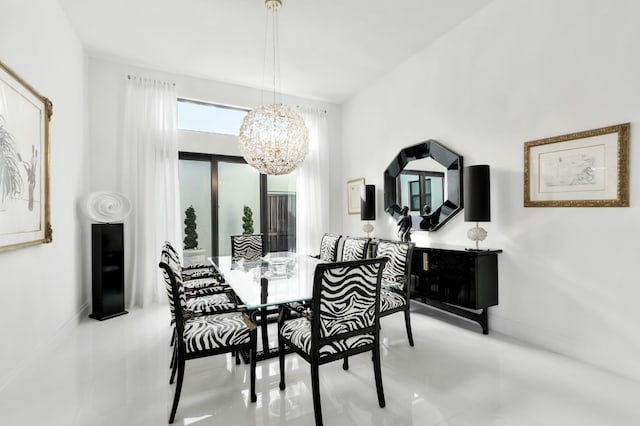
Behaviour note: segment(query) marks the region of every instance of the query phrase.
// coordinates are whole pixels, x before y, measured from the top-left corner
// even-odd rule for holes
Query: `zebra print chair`
[[[188,298],[217,294],[225,292],[230,292],[231,288],[226,284],[223,277],[210,265],[200,264],[187,267],[183,267],[178,253],[169,241],[165,241],[162,251],[167,253],[171,260],[179,265],[180,273],[185,291]]]
[[[328,262],[333,262],[337,261],[338,251],[338,246],[342,235],[337,235],[325,233],[321,240],[320,253],[317,257],[322,260]]]
[[[256,337],[256,325],[242,312],[230,312],[212,315],[196,316],[190,311],[183,307],[185,300],[184,293],[181,289],[181,277],[175,266],[167,262],[171,262],[167,253],[163,253],[161,261],[159,265],[164,274],[169,302],[172,316],[175,320],[175,331],[176,339],[170,384],[173,384],[177,370],[177,383],[169,419],[169,423],[173,423],[176,414],[181,392],[184,376],[186,361],[199,358],[232,352],[248,351],[250,358],[250,395],[252,403],[257,400],[255,389]],[[236,365],[239,359],[236,354]]]
[[[233,290],[224,283],[219,286],[214,282],[208,281],[210,279],[196,279],[185,282],[182,279],[180,262],[179,264],[175,251],[169,250],[165,244],[161,253],[161,261],[171,268],[172,272],[178,277],[176,280],[179,286],[179,293],[181,297],[181,302],[184,309],[194,316],[211,315],[209,314],[231,312],[239,310],[238,299]],[[174,327],[170,344],[172,346],[174,345],[176,336],[175,327]],[[173,307],[171,307],[172,318],[170,324],[175,325],[175,316]],[[170,286],[169,277],[165,275],[165,284]],[[174,367],[175,357],[175,351],[171,363],[171,367]],[[235,362],[240,363],[239,355]],[[192,285],[198,284],[197,288]]]
[[[263,234],[246,234],[242,235],[231,235],[231,255],[234,260],[241,259],[251,261],[258,261],[264,254]]]
[[[342,253],[342,261],[362,260],[367,258],[367,250],[370,242],[370,238],[363,238],[347,237],[343,240]]]
[[[184,282],[180,274],[180,265],[171,254],[169,251],[163,250],[161,254],[161,263],[167,266],[175,276],[176,284],[178,288],[179,300],[183,309],[193,316],[209,315],[215,313],[238,311],[237,298],[230,287],[218,287],[220,291],[212,294],[200,295],[194,294],[193,290],[190,292],[186,284],[191,284],[200,280],[200,279]],[[165,285],[170,285],[170,277],[165,274]],[[175,316],[172,307],[172,315]]]
[[[169,241],[165,241],[163,248],[170,252],[171,255],[177,259],[181,266],[181,271],[182,277],[185,281],[189,279],[195,278],[216,277],[215,272],[211,265],[205,264],[194,264],[187,266],[182,266],[182,262],[178,252]]]
[[[381,298],[380,315],[383,317],[398,312],[404,312],[406,330],[410,346],[414,346],[411,327],[410,316],[409,292],[410,288],[409,283],[412,253],[415,244],[413,243],[385,240],[378,240],[377,247],[377,257],[386,257],[388,261],[382,273],[382,279],[384,287],[381,291]]]
[[[358,261],[318,264],[315,271],[312,305],[313,309],[311,316],[298,318],[285,322],[282,310],[278,324],[279,338],[280,389],[285,390],[285,348],[289,347],[311,365],[312,392],[316,425],[322,425],[319,377],[319,366],[334,361],[372,350],[372,356],[379,406],[384,407],[385,403],[380,364],[379,327],[380,289],[382,272],[386,259],[377,258]]]
[[[370,238],[364,238],[346,237],[343,241],[342,248],[341,261],[347,261],[362,260],[367,257],[367,251],[370,240]],[[335,262],[338,254],[334,255],[330,252],[334,247],[337,253],[338,244],[341,237],[337,235],[337,240],[333,240],[333,236],[326,233],[321,244],[321,254],[323,245],[327,246],[327,259],[333,258]],[[309,303],[292,302],[288,304],[289,309],[300,315],[308,315],[311,308]]]

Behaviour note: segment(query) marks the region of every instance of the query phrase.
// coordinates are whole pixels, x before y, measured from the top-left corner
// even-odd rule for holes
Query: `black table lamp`
[[[367,233],[367,238],[371,232],[373,232],[374,228],[368,221],[376,219],[375,210],[375,185],[364,185],[362,189],[361,198],[361,209],[360,216],[362,221],[366,220],[367,222],[363,227],[363,231]]]
[[[486,238],[488,232],[479,226],[479,222],[488,222],[491,220],[490,201],[490,170],[489,165],[475,165],[464,168],[463,186],[464,220],[468,222],[476,222],[476,226],[470,229],[467,233],[468,238],[475,242],[475,250],[479,250],[478,243]]]

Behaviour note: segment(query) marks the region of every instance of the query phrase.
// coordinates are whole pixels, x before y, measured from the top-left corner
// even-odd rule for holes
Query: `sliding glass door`
[[[179,163],[180,195],[180,205],[182,229],[182,236],[184,240],[184,227],[185,211],[188,207],[193,206],[196,216],[196,231],[198,235],[198,242],[199,248],[205,249],[207,257],[212,256],[213,251],[212,230],[212,222],[211,183],[212,179],[211,174],[211,167],[209,162],[205,161],[181,159]],[[174,242],[180,246],[183,242]]]
[[[243,234],[243,217],[251,218],[253,230],[246,233],[261,233],[260,223],[261,199],[260,175],[257,170],[245,163],[219,160],[217,164],[218,174],[217,178],[218,198],[218,239],[219,255],[231,255],[230,236],[234,235]],[[248,207],[247,211],[245,216],[245,207]]]
[[[246,164],[241,157],[222,156],[206,154],[180,153],[179,171],[180,175],[181,209],[184,221],[184,212],[191,204],[195,208],[197,217],[196,221],[200,247],[207,251],[206,256],[230,255],[230,236],[244,233],[243,224],[251,217],[253,224],[253,233],[264,233],[266,251],[295,251],[296,234],[295,221],[296,198],[295,185],[295,174],[280,176],[268,176],[259,174],[255,169]]]

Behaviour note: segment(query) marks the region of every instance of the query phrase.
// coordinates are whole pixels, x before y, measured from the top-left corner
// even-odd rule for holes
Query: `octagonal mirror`
[[[412,229],[417,230],[436,231],[462,209],[462,185],[463,157],[454,152],[435,140],[428,140],[402,149],[384,172],[384,208],[397,222],[401,215],[402,208],[406,206],[412,219]]]

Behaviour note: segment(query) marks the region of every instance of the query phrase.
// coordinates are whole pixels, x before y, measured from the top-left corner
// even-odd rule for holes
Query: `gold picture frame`
[[[360,200],[362,191],[365,184],[365,178],[356,178],[358,179],[349,180],[347,183],[347,202],[348,214],[351,215],[360,214],[361,210]]]
[[[50,221],[50,160],[49,125],[52,113],[52,102],[40,94],[6,65],[0,61],[0,252],[45,243],[52,242],[52,229]]]
[[[524,147],[524,207],[629,207],[629,146],[630,122],[616,125],[543,139],[525,142]]]

